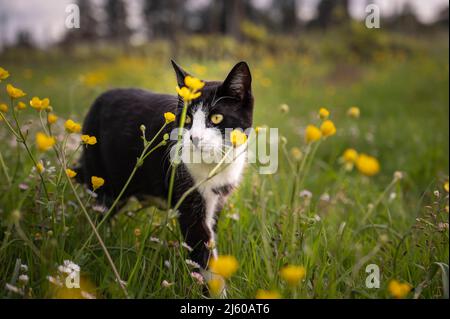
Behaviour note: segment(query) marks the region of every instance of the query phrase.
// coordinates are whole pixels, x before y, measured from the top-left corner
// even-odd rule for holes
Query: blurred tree
[[[321,0],[318,4],[317,9],[318,13],[317,16],[311,23],[312,26],[317,26],[323,29],[326,29],[333,25],[336,25],[346,23],[350,20],[349,7],[349,0]]]
[[[277,13],[279,17],[279,21],[277,21],[277,26],[279,30],[285,33],[290,33],[296,31],[298,27],[298,22],[297,11],[299,4],[297,0],[279,0],[277,1],[273,1],[272,7]]]
[[[104,7],[106,15],[106,35],[108,39],[122,43],[123,45],[127,45],[129,42],[129,38],[131,35],[131,30],[127,23],[127,12],[125,2],[122,0],[107,0]]]
[[[182,26],[185,10],[185,1],[177,0],[143,0],[143,14],[147,30],[147,34],[149,38],[170,38],[175,36],[175,33],[179,31],[181,24]]]
[[[25,30],[22,30],[18,32],[17,36],[17,40],[15,46],[15,47],[20,48],[26,49],[30,49],[34,47],[33,40],[30,32]]]

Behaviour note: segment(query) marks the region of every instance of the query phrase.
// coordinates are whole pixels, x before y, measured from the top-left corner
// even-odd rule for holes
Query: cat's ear
[[[234,66],[221,86],[223,94],[239,98],[241,100],[243,100],[245,96],[251,94],[251,82],[252,80],[250,70],[246,62],[239,62]]]
[[[171,60],[171,62],[175,71],[177,79],[177,83],[180,88],[184,86],[184,78],[189,74],[182,68],[173,60]]]

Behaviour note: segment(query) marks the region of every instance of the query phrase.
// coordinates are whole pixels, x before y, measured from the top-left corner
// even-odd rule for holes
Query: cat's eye
[[[223,115],[219,114],[213,114],[210,118],[212,123],[217,125],[218,124],[222,122],[223,120]]]
[[[188,115],[186,115],[185,122],[185,124],[190,124],[191,122],[192,121],[190,116]]]

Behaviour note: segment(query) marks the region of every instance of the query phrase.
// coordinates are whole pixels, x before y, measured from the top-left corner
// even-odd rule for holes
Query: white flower
[[[188,250],[190,252],[194,251],[193,250],[192,247],[189,246],[186,242],[182,242],[181,246]]]
[[[228,214],[227,217],[233,220],[238,221],[239,221],[240,217],[239,213],[235,213],[231,214]]]
[[[161,240],[159,238],[155,237],[151,237],[148,239],[152,242],[156,243],[161,244]]]
[[[28,270],[28,266],[24,264],[21,264],[20,269],[22,272],[27,272]]]
[[[171,268],[171,264],[169,260],[165,260],[164,263],[165,266],[170,269]]]
[[[23,274],[19,276],[18,279],[21,283],[26,284],[28,283],[29,279],[28,275]]]
[[[175,283],[171,282],[173,283],[166,281],[168,280],[163,280],[161,284],[164,288],[167,288],[173,285]]]
[[[313,195],[310,191],[305,189],[306,190],[302,190],[299,195],[301,197],[305,199],[311,199]]]
[[[185,259],[187,260],[185,261],[187,265],[195,268],[201,268],[199,264],[189,259]]]
[[[197,283],[201,285],[204,284],[204,278],[200,273],[196,272],[191,272],[191,274],[190,274],[193,279],[196,280]]]
[[[23,291],[19,288],[10,284],[7,283],[5,286],[5,289],[13,293],[14,293],[18,294],[23,295]]]
[[[331,199],[329,194],[327,193],[325,193],[321,195],[320,198],[321,201],[329,202],[330,200]]]

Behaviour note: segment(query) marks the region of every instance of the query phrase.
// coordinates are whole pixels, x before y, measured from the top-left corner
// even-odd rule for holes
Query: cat
[[[102,94],[96,99],[86,116],[83,126],[83,134],[97,137],[98,144],[84,148],[79,164],[78,173],[79,182],[89,185],[91,176],[98,176],[105,179],[105,185],[97,190],[98,200],[108,208],[122,189],[143,149],[142,133],[140,127],[144,124],[146,137],[149,141],[164,125],[163,113],[170,112],[175,114],[177,120],[167,125],[162,134],[170,133],[179,126],[183,102],[180,97],[154,93],[144,90],[132,88],[128,89],[113,89]],[[192,162],[183,160],[188,153],[205,156],[223,154],[223,146],[227,138],[228,129],[240,128],[244,131],[252,127],[254,100],[251,87],[252,78],[249,67],[246,62],[239,62],[232,69],[224,81],[206,81],[200,96],[189,104],[183,135],[182,160],[176,171],[172,203],[172,207],[187,190],[206,178],[216,163]],[[205,270],[211,257],[217,257],[217,250],[211,247],[215,242],[219,214],[232,191],[238,186],[246,164],[246,152],[244,144],[240,153],[216,175],[202,184],[193,192],[188,195],[178,208],[178,218],[182,234],[186,243],[191,247],[190,258]],[[160,198],[167,202],[171,165],[169,153],[175,147],[176,141],[171,140],[167,145],[156,149],[144,162],[135,175],[124,194],[124,199],[131,196]],[[173,61],[178,87],[184,86],[184,80],[189,74]]]

